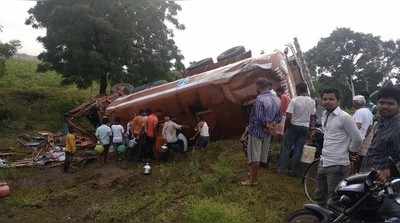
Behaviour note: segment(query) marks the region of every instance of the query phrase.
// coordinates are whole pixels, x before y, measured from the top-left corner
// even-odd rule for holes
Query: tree
[[[4,75],[6,71],[5,62],[8,59],[14,55],[21,46],[21,42],[18,40],[11,40],[11,41],[7,43],[2,43],[0,40],[0,76]],[[2,26],[0,26],[0,32],[2,32]]]
[[[15,55],[17,51],[21,46],[21,42],[18,40],[11,40],[10,42],[6,43],[1,43],[0,41],[0,57],[7,59]]]
[[[399,82],[400,78],[400,40],[392,41],[394,40],[390,40],[384,43],[385,53],[385,58],[387,58],[386,63],[387,63],[386,67],[384,80],[390,80]]]
[[[332,86],[341,89],[342,93],[345,97],[345,105],[350,105],[352,96],[357,92],[366,91],[370,93],[374,91],[378,88],[378,84],[382,82],[384,78],[389,76],[391,72],[391,67],[393,55],[390,51],[392,45],[381,40],[379,36],[357,32],[355,32],[347,28],[338,28],[331,33],[329,37],[321,39],[315,47],[306,52],[306,59],[309,63],[314,80],[316,80],[319,86],[323,85]]]
[[[63,75],[65,84],[75,83],[78,87],[85,88],[91,86],[92,82],[96,81],[100,83],[100,94],[105,94],[109,83],[127,82],[135,85],[139,85],[161,79],[173,68],[178,70],[183,68],[181,61],[183,58],[173,39],[173,31],[167,26],[167,22],[177,29],[184,29],[183,25],[178,22],[176,16],[181,7],[172,1],[158,0],[64,0],[40,1],[29,11],[30,16],[25,23],[35,28],[47,28],[46,36],[38,38],[46,50],[38,56],[42,63],[39,69],[43,70],[54,69]]]

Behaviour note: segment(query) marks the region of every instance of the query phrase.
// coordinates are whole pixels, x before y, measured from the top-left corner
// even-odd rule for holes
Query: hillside
[[[74,174],[63,174],[59,168],[48,168],[0,169],[0,181],[6,180],[12,188],[12,195],[0,201],[0,222],[28,222],[32,223],[47,222],[147,222],[221,223],[283,222],[288,213],[301,207],[305,201],[300,180],[295,178],[277,175],[274,169],[261,169],[260,185],[252,187],[239,186],[240,180],[246,176],[246,161],[238,141],[214,141],[207,150],[191,152],[182,156],[177,156],[169,163],[153,163],[153,175],[148,176],[142,175],[142,164],[122,162],[111,162],[103,167],[95,162],[84,164],[74,164]],[[0,80],[0,149],[23,150],[16,145],[16,136],[21,133],[42,130],[58,131],[62,128],[63,113],[84,101],[97,91],[97,89],[79,90],[72,86],[60,86],[61,78],[57,73],[36,74],[35,69],[35,62],[12,60],[7,63],[10,72]],[[280,148],[276,145],[274,145],[274,155]],[[275,154],[272,161],[276,161]]]
[[[96,93],[98,89],[79,90],[74,86],[61,86],[62,79],[60,75],[53,72],[41,73],[36,73],[37,62],[33,61],[21,60],[12,59],[7,61],[7,74],[0,78],[0,127],[0,150],[15,145],[16,136],[23,133],[41,130],[57,131],[61,129],[63,125],[63,114],[86,100]]]

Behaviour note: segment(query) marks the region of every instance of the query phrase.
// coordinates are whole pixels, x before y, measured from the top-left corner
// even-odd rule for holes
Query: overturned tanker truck
[[[300,82],[304,82],[308,84],[310,91],[314,89],[311,80],[303,55],[296,38],[293,45],[289,43],[283,53],[276,50],[273,54],[251,57],[251,52],[243,52],[230,58],[224,58],[216,63],[209,60],[205,60],[204,66],[197,66],[187,70],[185,77],[176,81],[148,88],[141,91],[116,98],[105,108],[106,115],[112,118],[119,118],[126,123],[131,120],[134,114],[138,114],[139,110],[150,109],[154,111],[158,111],[161,117],[165,115],[173,117],[177,123],[187,126],[196,126],[196,115],[202,115],[209,124],[213,139],[223,139],[236,137],[241,134],[247,123],[247,112],[249,107],[256,97],[255,83],[258,78],[265,78],[272,82],[274,90],[284,85],[288,93],[292,97],[296,95],[295,85]],[[185,135],[190,136],[195,133],[191,127],[184,129]]]

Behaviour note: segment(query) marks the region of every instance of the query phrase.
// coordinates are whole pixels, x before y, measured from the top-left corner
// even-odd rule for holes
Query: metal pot
[[[151,167],[149,163],[146,163],[143,168],[144,168],[144,174],[146,175],[150,175],[151,173]]]

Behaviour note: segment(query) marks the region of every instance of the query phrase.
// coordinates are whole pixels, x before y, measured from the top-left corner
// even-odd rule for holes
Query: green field
[[[247,175],[245,157],[238,142],[234,140],[213,142],[206,151],[198,151],[177,157],[169,163],[154,163],[153,174],[149,176],[142,175],[142,164],[111,162],[103,167],[94,162],[83,165],[74,164],[74,174],[63,174],[59,168],[43,169],[36,168],[12,169],[0,169],[0,181],[5,180],[11,185],[12,195],[0,201],[0,222],[158,222],[219,223],[282,222],[290,212],[302,207],[305,200],[300,179],[276,175],[274,169],[261,169],[259,185],[252,187],[239,186],[239,182]],[[72,86],[60,86],[61,77],[54,73],[39,74],[35,72],[36,63],[12,60],[7,62],[8,74],[0,78],[0,151],[21,151],[15,141],[18,134],[44,130],[58,131],[63,127],[62,118],[64,113],[96,93],[98,89],[79,90]],[[274,145],[274,152],[279,149],[278,145]],[[275,155],[272,160],[276,160]]]

